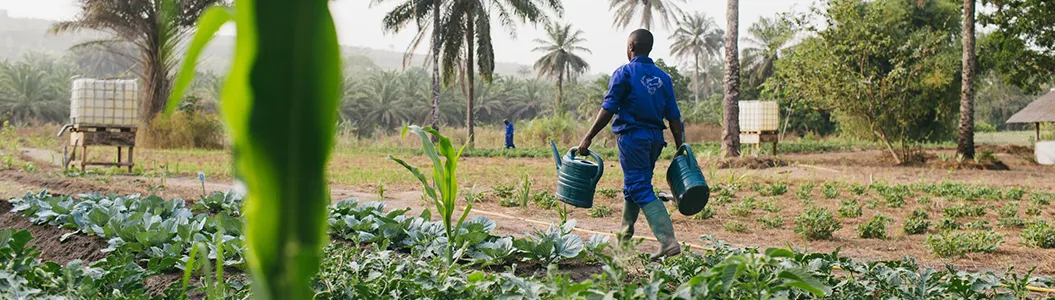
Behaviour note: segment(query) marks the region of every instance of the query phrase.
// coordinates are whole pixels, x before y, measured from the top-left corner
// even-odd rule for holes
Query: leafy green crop
[[[887,239],[887,224],[892,221],[892,219],[881,214],[882,213],[877,213],[874,217],[864,224],[859,225],[857,229],[859,237],[867,239]]]
[[[845,218],[855,218],[859,217],[863,214],[862,208],[858,203],[856,199],[847,199],[840,202],[840,205],[838,209],[838,213],[840,217]]]
[[[827,209],[815,207],[810,207],[801,215],[795,218],[795,222],[796,226],[794,232],[802,235],[809,240],[827,240],[832,239],[833,232],[842,228],[842,225]]]
[[[999,234],[988,231],[980,231],[965,233],[959,232],[955,233],[949,232],[944,232],[938,235],[932,235],[927,238],[927,246],[933,251],[931,252],[940,257],[953,257],[958,256],[962,257],[968,253],[977,253],[975,252],[989,253],[994,252],[1003,242],[1003,236]]]
[[[605,205],[599,205],[589,208],[588,213],[591,218],[603,218],[611,216],[613,214],[612,209]]]
[[[931,225],[931,222],[923,218],[917,217],[911,217],[904,220],[903,227],[903,231],[907,234],[913,235],[916,234],[921,234],[925,233]]]
[[[1030,247],[1048,249],[1055,248],[1055,226],[1053,226],[1047,222],[1038,222],[1031,225],[1022,231],[1020,235],[1024,241],[1023,244]]]

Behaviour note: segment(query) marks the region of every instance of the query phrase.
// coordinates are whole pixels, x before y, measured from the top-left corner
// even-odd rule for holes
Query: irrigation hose
[[[549,226],[553,223],[536,220],[513,216],[501,213],[486,211],[478,209],[473,209],[472,212],[477,213],[515,220],[542,225]],[[1055,293],[1055,289],[1032,286],[1027,285],[1026,289],[1033,292],[1044,293]],[[601,232],[575,227],[572,231],[594,234],[607,235],[605,236],[615,237],[613,233]],[[688,245],[689,247],[705,251],[716,251],[712,248],[690,243],[681,243],[684,245]],[[639,237],[642,239],[659,242],[655,237]],[[833,270],[843,270],[840,266],[833,266]]]

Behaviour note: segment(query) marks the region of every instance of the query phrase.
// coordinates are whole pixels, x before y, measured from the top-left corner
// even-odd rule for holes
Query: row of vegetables
[[[949,266],[939,271],[922,267],[909,258],[899,261],[855,262],[836,253],[802,253],[787,249],[737,249],[707,236],[702,239],[716,250],[705,253],[692,253],[652,263],[634,249],[634,243],[611,243],[606,235],[594,235],[585,239],[573,233],[575,221],[534,231],[517,238],[494,235],[495,222],[482,217],[469,218],[459,226],[451,241],[442,222],[431,222],[427,211],[419,216],[410,216],[407,209],[388,210],[384,202],[365,202],[349,199],[331,205],[329,221],[332,241],[314,285],[320,299],[372,298],[561,299],[690,299],[713,298],[761,299],[777,298],[876,299],[993,298],[1024,299],[1031,296],[1027,286],[1051,287],[1051,280],[1009,270],[1002,275],[960,272]],[[165,200],[158,197],[83,195],[72,197],[40,192],[11,200],[15,210],[36,224],[69,228],[72,234],[95,235],[108,241],[106,260],[90,263],[75,261],[63,266],[36,259],[25,232],[0,231],[0,292],[19,299],[37,296],[128,298],[159,297],[186,298],[187,279],[154,296],[144,291],[143,279],[160,273],[196,270],[210,261],[235,269],[244,267],[239,197],[228,193],[214,193],[189,206],[182,200]],[[243,297],[249,292],[237,281],[219,279],[212,286],[227,285],[224,295],[209,294],[220,298]],[[194,259],[195,245],[209,245],[202,251],[208,259]],[[590,269],[575,279],[566,269]]]

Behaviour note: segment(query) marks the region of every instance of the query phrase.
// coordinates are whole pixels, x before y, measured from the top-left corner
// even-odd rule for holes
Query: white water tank
[[[1055,165],[1055,141],[1041,141],[1036,143],[1035,148],[1036,161],[1042,165]]]
[[[779,107],[776,101],[763,101],[754,100],[750,101],[739,101],[739,124],[741,132],[749,132],[776,131],[779,127]]]
[[[137,121],[140,91],[136,80],[128,79],[110,79],[104,80],[83,78],[74,80],[71,92],[71,111],[70,118],[73,124],[83,126],[109,126],[136,127]]]

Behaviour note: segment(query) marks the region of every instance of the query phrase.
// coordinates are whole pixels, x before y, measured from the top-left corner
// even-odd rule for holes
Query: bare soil
[[[108,246],[106,242],[100,239],[78,234],[69,236],[65,241],[60,241],[61,236],[74,231],[51,226],[38,226],[31,223],[19,214],[11,212],[12,204],[6,201],[0,201],[0,228],[20,230],[27,230],[34,236],[30,244],[36,246],[36,250],[40,252],[40,259],[56,262],[63,265],[72,260],[78,259],[89,262],[101,259],[107,255],[100,251]]]

